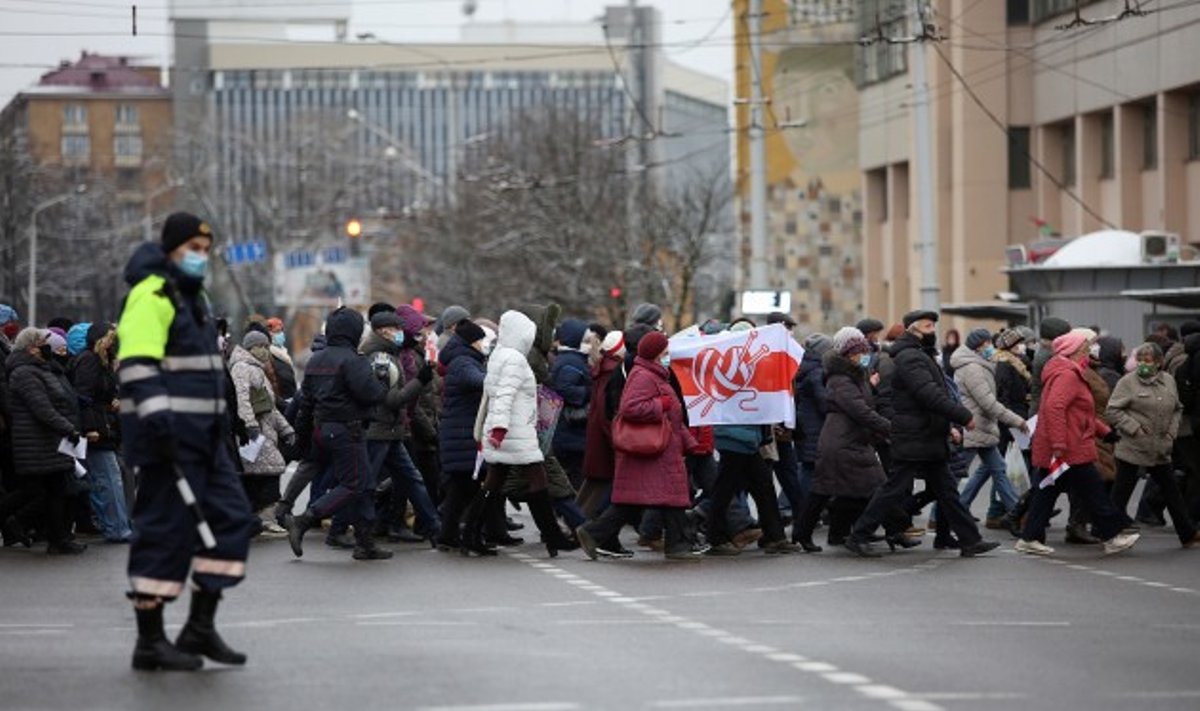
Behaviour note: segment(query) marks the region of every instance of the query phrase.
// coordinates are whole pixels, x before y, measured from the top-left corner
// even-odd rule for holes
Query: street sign
[[[741,310],[743,314],[748,315],[768,314],[776,311],[785,313],[789,313],[791,309],[791,291],[773,291],[757,290],[755,291],[744,291],[741,295]]]
[[[236,265],[266,262],[267,250],[265,242],[256,240],[228,245],[225,249],[225,258],[228,264]]]

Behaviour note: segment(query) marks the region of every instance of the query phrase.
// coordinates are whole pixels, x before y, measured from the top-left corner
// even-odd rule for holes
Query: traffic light
[[[610,290],[610,297],[614,299],[620,299],[622,292],[621,288],[617,286],[613,286]]]
[[[351,219],[346,223],[345,230],[347,236],[352,239],[358,239],[362,234],[363,230],[363,226],[360,220],[356,219]]]
[[[424,300],[420,297],[414,297],[411,302],[411,306],[417,311],[424,314],[425,308],[425,304]]]

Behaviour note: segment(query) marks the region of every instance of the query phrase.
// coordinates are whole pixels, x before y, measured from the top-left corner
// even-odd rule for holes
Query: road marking
[[[905,692],[892,686],[884,685],[864,685],[855,687],[858,692],[869,698],[883,700],[907,699],[909,695]]]
[[[583,606],[599,604],[599,601],[591,600],[585,600],[581,601],[548,602],[539,603],[539,606],[544,607],[562,607]]]
[[[1082,564],[1073,564],[1066,561],[1044,557],[1027,556],[1026,558],[1036,560],[1048,564],[1064,566],[1071,570],[1087,572],[1096,575],[1107,577],[1113,580],[1138,584],[1148,587],[1161,589],[1184,594],[1200,594],[1200,592],[1190,588],[1174,585],[1164,582],[1147,580],[1137,576],[1127,575],[1120,575],[1116,572],[1105,570]]]
[[[1017,700],[1029,698],[1029,694],[1009,692],[929,692],[927,693],[915,693],[911,695],[916,699],[929,700],[962,701],[1005,700]]]
[[[961,622],[952,622],[951,625],[973,627],[1067,627],[1072,624],[1067,621],[963,621]]]
[[[850,684],[857,685],[870,684],[871,680],[863,675],[850,672],[828,672],[821,675],[827,680],[839,684]]]
[[[889,701],[890,705],[902,711],[941,711],[941,707],[925,700],[913,698],[897,699]]]
[[[431,620],[407,620],[403,621],[361,621],[356,623],[356,626],[365,627],[386,627],[393,626],[416,627],[420,626],[429,627],[457,627],[480,626],[480,623],[472,621],[451,621],[447,620],[443,621]]]
[[[717,698],[676,699],[651,702],[647,705],[652,708],[694,708],[717,707],[753,706],[776,705],[795,705],[802,701],[804,697],[794,696],[776,696],[774,697],[739,697]]]
[[[0,636],[46,636],[66,634],[68,630],[59,628],[54,629],[14,629],[0,630]]]
[[[4,623],[0,625],[0,630],[11,629],[26,629],[35,628],[42,629],[49,628],[66,629],[74,627],[74,624],[46,623]]]
[[[539,702],[535,703],[511,703],[476,705],[432,706],[420,707],[419,711],[572,711],[582,708],[579,704],[567,702]]]
[[[387,612],[363,614],[355,614],[348,616],[351,618],[365,620],[381,618],[404,617],[417,615],[422,613],[415,611],[399,611],[395,612]]]
[[[802,671],[813,673],[827,673],[839,671],[837,667],[831,664],[823,662],[803,661],[792,664],[794,667]]]

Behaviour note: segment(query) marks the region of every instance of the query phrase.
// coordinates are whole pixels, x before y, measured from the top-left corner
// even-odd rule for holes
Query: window
[[[1098,0],[1032,0],[1032,22],[1038,23],[1062,14],[1072,12],[1077,6],[1082,7],[1093,3]]]
[[[1200,93],[1189,95],[1188,102],[1188,115],[1189,159],[1200,159]]]
[[[1030,0],[1008,0],[1007,5],[1006,17],[1008,25],[1012,26],[1029,24],[1030,20]]]
[[[858,86],[862,86],[884,81],[890,78],[907,72],[906,55],[908,44],[899,43],[878,42],[856,48],[856,65]],[[905,3],[888,0],[865,0],[860,5],[855,28],[859,36],[874,36],[879,32],[885,37],[903,37],[911,32]]]
[[[1142,127],[1143,161],[1142,166],[1144,170],[1156,170],[1158,166],[1158,157],[1157,144],[1158,138],[1157,113],[1155,103],[1142,105]]]
[[[1076,161],[1075,128],[1073,121],[1062,126],[1060,130],[1060,136],[1062,151],[1062,182],[1065,186],[1072,187],[1076,184]]]
[[[142,137],[138,136],[118,136],[113,139],[113,153],[119,157],[142,157]]]
[[[116,118],[115,120],[117,125],[132,126],[138,125],[139,121],[138,106],[131,104],[119,104],[116,108]]]
[[[86,135],[66,135],[62,136],[61,151],[64,159],[88,159],[90,155],[90,138]]]
[[[1030,155],[1030,127],[1014,126],[1009,128],[1008,139],[1008,161],[1009,189],[1028,189],[1032,187]]]
[[[81,104],[68,104],[63,107],[63,124],[70,126],[77,126],[86,125],[87,121],[87,107]]]
[[[1100,131],[1101,135],[1101,156],[1100,179],[1111,179],[1115,172],[1115,146],[1114,121],[1111,111],[1101,117]]]

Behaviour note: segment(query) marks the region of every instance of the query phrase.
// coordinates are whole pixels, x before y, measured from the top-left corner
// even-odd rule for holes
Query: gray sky
[[[36,82],[39,76],[63,59],[76,59],[82,50],[143,57],[158,63],[166,62],[168,55],[166,0],[137,1],[139,37],[131,37],[131,0],[0,0],[0,106],[5,105],[16,92]],[[730,0],[642,0],[641,5],[655,5],[663,12],[666,52],[672,60],[733,82],[732,40],[733,26],[729,11]],[[385,41],[437,42],[457,40],[462,22],[462,0],[354,0],[351,33],[370,31]],[[475,21],[586,21],[600,15],[606,5],[625,4],[623,0],[479,0]],[[261,5],[285,4],[287,0],[246,0]],[[179,0],[185,4],[196,5],[201,0]]]

